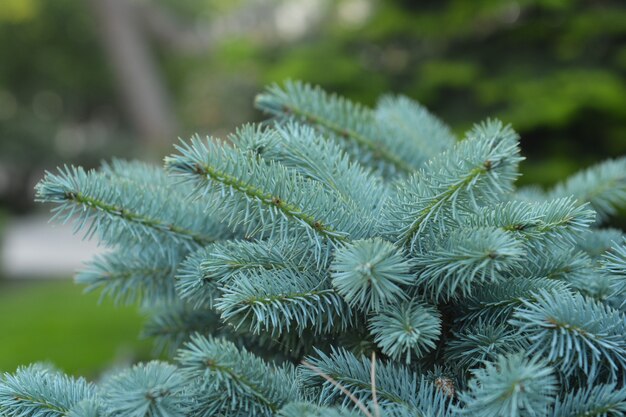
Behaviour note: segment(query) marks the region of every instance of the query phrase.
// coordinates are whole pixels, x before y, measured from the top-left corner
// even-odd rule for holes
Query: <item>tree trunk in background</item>
[[[137,7],[132,0],[91,0],[93,10],[99,25],[98,31],[103,43],[111,66],[117,80],[119,90],[132,126],[143,141],[159,146],[172,143],[177,125],[170,103],[170,99],[157,65],[151,53],[149,43],[137,18]]]

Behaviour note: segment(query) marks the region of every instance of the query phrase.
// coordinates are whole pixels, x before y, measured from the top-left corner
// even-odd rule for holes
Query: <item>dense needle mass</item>
[[[112,373],[97,385],[37,364],[0,377],[0,415],[8,417],[169,417],[173,416],[388,417],[517,417],[626,416],[626,242],[621,231],[602,228],[602,222],[626,205],[626,158],[604,162],[585,170],[549,191],[515,189],[521,157],[518,134],[496,119],[479,123],[458,141],[447,126],[414,101],[402,96],[386,96],[372,109],[298,82],[270,87],[255,103],[273,119],[262,125],[245,125],[225,140],[196,137],[178,144],[161,169],[136,162],[115,161],[92,171],[70,166],[46,175],[37,187],[37,200],[54,204],[55,217],[75,223],[75,229],[96,237],[113,251],[93,260],[77,277],[77,281],[119,302],[139,303],[151,316],[144,332],[172,355],[172,363],[154,361]]]

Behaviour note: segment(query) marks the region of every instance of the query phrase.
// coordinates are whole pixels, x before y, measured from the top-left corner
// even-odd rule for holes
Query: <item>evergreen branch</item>
[[[128,304],[140,302],[145,306],[153,305],[164,302],[171,302],[176,299],[174,287],[174,277],[175,265],[182,257],[178,254],[170,253],[162,256],[162,249],[153,244],[142,246],[136,246],[129,248],[122,248],[97,256],[87,263],[86,267],[79,272],[75,279],[77,283],[86,285],[86,292],[101,290],[101,298],[110,297],[118,304]]]
[[[301,365],[307,368],[316,373],[338,389],[347,397],[352,401],[357,408],[367,417],[373,417],[367,407],[349,391],[330,376],[325,374],[318,368],[311,364],[306,361],[302,361]],[[372,396],[375,400],[375,387],[372,383]],[[373,365],[372,366],[372,370],[374,370]]]
[[[449,398],[438,390],[434,385],[414,373],[405,367],[388,363],[378,363],[375,368],[376,392],[382,410],[397,407],[408,409],[412,415],[423,417],[434,415],[445,417],[452,417],[452,405]],[[369,402],[372,398],[371,375],[371,361],[365,357],[358,358],[345,350],[332,349],[331,355],[327,355],[319,351],[316,358],[307,358],[308,362],[351,392],[356,398],[365,403]],[[318,372],[300,366],[299,370],[304,387],[320,388],[318,399],[322,405],[331,405],[341,402],[344,407],[349,406],[349,399],[345,398],[337,387],[320,376]]]
[[[588,230],[589,226],[595,221],[596,213],[585,204],[577,206],[570,198],[551,200],[544,205],[540,205],[537,209],[542,214],[542,223],[538,229],[539,232],[545,235],[551,235],[555,240],[559,239],[567,241],[573,237],[576,238]]]
[[[589,209],[585,204],[581,205],[571,198],[561,198],[548,201],[530,202],[512,201],[482,208],[475,214],[469,216],[466,223],[472,227],[496,227],[511,233],[516,237],[523,238],[533,245],[540,243],[564,246],[570,246],[579,241],[581,236],[589,231],[589,226],[595,221],[595,212]]]
[[[218,223],[198,214],[203,211],[198,205],[192,203],[181,205],[179,200],[166,189],[150,189],[138,183],[116,179],[95,171],[85,171],[81,167],[66,167],[55,174],[48,172],[44,178],[36,187],[37,201],[54,203],[58,205],[52,210],[55,214],[53,218],[62,217],[65,223],[76,214],[75,225],[75,233],[90,223],[87,232],[88,237],[96,232],[105,243],[114,244],[127,240],[126,236],[135,241],[140,241],[147,237],[160,244],[164,244],[164,239],[182,243],[191,247],[203,245],[227,235]]]
[[[176,367],[163,362],[153,361],[144,364],[138,364],[111,377],[104,383],[102,395],[107,404],[107,415],[114,417],[184,417],[182,409],[186,400],[183,393],[183,385],[184,381]]]
[[[288,404],[279,411],[278,417],[363,417],[363,413],[358,412],[343,408],[322,407],[307,403],[301,402],[303,403],[292,403]]]
[[[599,301],[610,303],[612,299],[619,298],[623,293],[624,285],[623,280],[604,271],[597,269],[591,269],[588,275],[567,280],[570,287],[574,289],[583,295]]]
[[[470,296],[456,302],[455,306],[465,312],[462,316],[462,322],[473,321],[482,317],[494,321],[506,320],[518,306],[522,306],[524,301],[536,301],[536,294],[543,290],[563,294],[569,293],[569,287],[565,282],[546,278],[534,278],[518,277],[492,284],[484,284],[476,287]]]
[[[412,264],[408,262],[399,249],[392,244],[381,239],[374,239],[354,241],[336,250],[331,267],[332,284],[351,307],[356,307],[365,312],[373,310],[377,311],[387,304],[407,299],[402,286],[410,284],[415,278],[410,271]]]
[[[513,182],[518,175],[517,166],[522,159],[519,155],[518,136],[510,127],[504,126],[498,121],[489,121],[477,126],[467,134],[467,138],[448,150],[435,157],[422,169],[397,185],[397,197],[389,200],[388,208],[382,212],[386,220],[385,231],[400,242],[413,248],[417,245],[421,235],[429,225],[444,231],[448,228],[446,222],[451,218],[457,220],[461,211],[473,211],[481,204],[497,202],[499,198],[512,191]]]
[[[0,382],[0,413],[6,417],[64,417],[77,404],[85,399],[95,398],[95,387],[81,378],[75,379],[39,365],[32,365],[27,367],[21,367],[13,374],[5,373]]]
[[[549,405],[553,402],[557,391],[557,380],[553,371],[544,360],[533,358],[527,359],[520,353],[507,356],[499,356],[495,362],[485,362],[485,368],[473,370],[473,379],[469,381],[468,391],[461,393],[460,398],[464,404],[461,413],[477,417],[516,417],[545,415]]]
[[[310,369],[301,367],[299,370],[305,387],[317,387],[321,385],[319,396],[320,402],[325,405],[333,405],[341,399],[342,393],[335,384],[331,383],[323,378],[320,373],[327,375],[349,391],[362,402],[367,402],[371,399],[372,393],[370,369],[371,369],[371,361],[364,356],[358,358],[349,352],[344,350],[333,349],[330,356],[318,351],[319,358],[308,358],[307,362],[320,371],[314,371]],[[378,363],[376,367],[376,379],[378,383],[376,389],[378,398],[382,405],[393,404],[409,405],[414,399],[414,395],[418,387],[418,377],[407,368]],[[341,402],[345,406],[349,405],[348,399],[344,398]]]
[[[196,380],[198,384],[194,394],[197,403],[191,407],[191,411],[200,412],[208,416],[245,410],[251,415],[260,415],[273,414],[290,402],[301,399],[293,368],[288,365],[277,367],[268,364],[259,358],[246,351],[238,349],[233,343],[217,339],[209,339],[196,334],[178,353],[177,360],[180,364],[183,375],[189,380]]]
[[[138,161],[131,161],[115,158],[110,161],[104,161],[101,166],[99,172],[112,179],[122,180],[139,184],[143,186],[155,189],[162,188],[168,188],[170,192],[174,192],[183,196],[189,194],[192,190],[188,187],[181,188],[180,184],[176,184],[172,177],[167,175],[162,167]]]
[[[454,337],[448,342],[445,353],[445,360],[448,365],[452,367],[467,370],[478,367],[485,361],[495,361],[499,355],[505,355],[524,351],[527,347],[525,340],[520,338],[515,328],[513,328],[505,323],[491,322],[485,322],[480,318],[475,322],[468,326],[463,327],[460,331],[454,333]]]
[[[213,202],[213,208],[225,216],[232,227],[244,226],[247,236],[271,236],[276,234],[282,236],[298,232],[316,245],[316,254],[322,256],[324,241],[335,245],[350,238],[358,238],[369,231],[340,199],[336,194],[331,193],[317,182],[309,180],[277,163],[251,158],[243,151],[209,140],[205,142],[193,137],[190,144],[183,143],[177,148],[181,154],[166,158],[166,165],[170,171],[196,184],[200,196],[212,192],[218,193],[221,199]]]
[[[399,305],[392,305],[383,311],[377,312],[369,321],[369,329],[383,353],[389,356],[394,360],[400,360],[404,355],[405,363],[409,364],[412,358],[419,358],[435,348],[441,334],[441,316],[437,309],[413,300]]]
[[[624,278],[626,280],[626,237],[622,239],[622,245],[616,245],[609,251],[603,256],[603,261],[605,269],[610,273]]]
[[[626,237],[623,237],[621,245],[617,245],[605,253],[602,259],[602,264],[608,280],[610,297],[616,300],[621,309],[626,303]]]
[[[276,124],[271,128],[264,129],[250,125],[246,125],[228,138],[239,148],[268,161],[275,161],[309,179],[320,183],[331,192],[338,194],[343,201],[355,211],[362,221],[372,225],[376,219],[387,193],[380,177],[366,170],[358,164],[351,163],[348,157],[337,144],[322,137],[311,127],[292,122],[282,125]]]
[[[323,291],[319,289],[319,278],[309,275],[319,268],[311,259],[309,247],[297,241],[277,241],[269,240],[252,242],[246,241],[231,241],[213,244],[201,249],[188,258],[182,265],[178,272],[177,290],[183,300],[190,302],[197,307],[205,306],[211,308],[214,304],[214,300],[220,297],[219,304],[223,315],[231,321],[241,320],[240,325],[260,325],[261,310],[268,314],[288,314],[284,311],[274,311],[278,305],[291,305],[295,313],[292,318],[298,317],[304,323],[321,325],[321,318],[315,315],[329,316],[326,325],[331,323],[334,316],[329,305],[325,304],[309,317],[302,317],[297,306],[301,303],[315,303],[320,298],[328,301],[335,297],[330,290]],[[258,290],[263,286],[257,283],[243,290],[237,285],[235,290],[226,286],[227,295],[223,297],[223,287],[243,273],[249,276],[256,276],[265,272],[270,273],[303,274],[301,282],[293,284],[300,287],[290,294],[287,289],[279,288],[280,281],[272,284],[276,293],[271,303],[252,301],[260,297],[264,299],[268,294],[259,295]],[[277,275],[266,277],[271,281],[279,279]],[[342,317],[349,317],[349,314],[340,313]],[[324,273],[319,271],[320,277]]]
[[[613,293],[617,280],[609,274],[599,269],[597,263],[583,252],[570,248],[557,245],[540,246],[532,249],[523,263],[519,263],[511,272],[511,276],[524,276],[530,278],[545,278],[564,281],[572,288],[584,294],[600,300],[607,300]]]
[[[219,315],[215,311],[208,309],[192,309],[183,304],[175,304],[173,305],[166,305],[156,310],[150,311],[150,316],[148,320],[144,325],[141,336],[145,338],[154,338],[155,347],[157,352],[167,351],[171,355],[185,342],[194,334],[218,336],[230,335],[231,332],[221,324]]]
[[[614,417],[626,415],[626,388],[620,387],[613,384],[601,385],[583,387],[566,395],[563,399],[558,399],[549,415],[551,417]]]
[[[604,229],[593,229],[584,235],[584,238],[580,238],[577,242],[577,248],[583,251],[594,260],[600,258],[613,248],[616,244],[616,242],[620,242],[626,240],[626,236],[623,231],[617,229],[608,228]]]
[[[313,248],[295,238],[273,239],[262,241],[233,240],[222,242],[217,242],[199,250],[188,257],[181,265],[177,273],[176,290],[182,299],[198,307],[205,306],[212,308],[215,300],[221,295],[221,286],[230,281],[234,275],[242,272],[260,270],[284,270],[304,272],[313,272],[318,271],[322,276],[324,267],[316,264],[313,260]]]
[[[217,282],[210,277],[206,275],[202,269],[202,264],[211,253],[213,246],[218,243],[199,248],[190,254],[179,264],[175,277],[175,289],[177,294],[180,299],[196,308],[213,308],[215,300],[220,294],[220,288]]]
[[[323,132],[331,135],[339,141],[346,142],[347,148],[356,147],[354,154],[361,162],[370,163],[384,172],[395,173],[411,173],[416,167],[404,159],[402,155],[396,152],[390,147],[390,143],[384,139],[385,135],[377,124],[372,110],[341,97],[327,93],[318,87],[313,87],[305,83],[287,81],[282,88],[275,84],[267,89],[265,94],[258,95],[255,101],[256,107],[270,114],[284,118],[294,118],[299,121],[315,126]]]
[[[606,369],[614,378],[626,364],[626,341],[624,337],[626,330],[626,319],[621,313],[605,305],[577,294],[541,291],[533,302],[523,300],[523,306],[517,308],[510,323],[520,329],[530,343],[529,354],[543,355],[556,363],[566,376],[570,375],[579,368],[587,375],[595,375],[599,368]]]
[[[511,275],[516,276],[523,276],[531,278],[540,278],[559,279],[570,283],[583,280],[592,273],[593,268],[593,264],[591,260],[585,253],[576,250],[570,247],[546,246],[541,245],[537,250],[530,248],[526,255],[525,262],[517,265],[513,270]]]
[[[269,239],[264,241],[255,241],[235,240],[214,244],[209,247],[210,252],[201,263],[201,268],[204,274],[221,283],[229,283],[237,273],[261,269],[266,270],[286,270],[304,272],[315,272],[317,265],[311,260],[312,248],[296,239],[276,240]]]
[[[76,279],[118,302],[141,302],[150,317],[142,335],[154,337],[159,348],[178,348],[177,366],[154,362],[126,369],[96,387],[37,365],[0,378],[0,416],[5,417],[257,417],[266,416],[355,417],[359,410],[368,417],[543,417],[626,416],[626,242],[621,231],[592,229],[596,210],[600,222],[626,205],[626,157],[595,166],[546,192],[537,187],[514,191],[520,160],[518,138],[512,129],[495,120],[478,125],[458,143],[448,128],[420,105],[403,96],[382,98],[375,111],[301,83],[271,88],[257,99],[257,105],[277,117],[271,123],[244,126],[222,142],[194,137],[166,159],[166,170],[141,163],[113,159],[94,172],[68,166],[47,174],[37,187],[37,201],[53,202],[55,217],[74,221],[75,229],[97,237],[113,251],[94,259]],[[258,357],[240,347],[252,348]]]
[[[388,133],[387,137],[397,154],[414,166],[419,168],[430,159],[446,149],[452,147],[457,140],[450,128],[439,119],[418,103],[404,96],[394,96],[388,95],[381,98],[378,102],[375,111],[376,121],[383,131]]]
[[[474,230],[460,229],[454,232],[438,245],[419,254],[415,254],[412,259],[416,266],[418,273],[415,284],[428,292],[434,300],[445,300],[458,296],[465,297],[471,294],[474,287],[483,283],[492,283],[504,280],[506,273],[512,270],[523,258],[524,253],[522,243],[500,229],[492,229],[486,228]]]
[[[216,304],[216,308],[221,312],[221,317],[231,323],[237,328],[247,328],[254,333],[268,332],[274,335],[295,330],[300,334],[306,329],[311,329],[317,334],[330,332],[334,329],[346,329],[353,319],[353,315],[338,294],[316,275],[285,270],[258,270],[240,274],[229,284],[223,287],[223,294]]]
[[[572,196],[582,203],[589,202],[598,214],[598,220],[603,221],[616,213],[619,208],[626,207],[626,157],[606,161],[591,167],[574,175],[564,182],[557,185],[550,193],[553,196]]]
[[[92,399],[84,399],[72,407],[69,411],[66,416],[69,417],[101,417],[106,415],[105,408],[100,400]]]

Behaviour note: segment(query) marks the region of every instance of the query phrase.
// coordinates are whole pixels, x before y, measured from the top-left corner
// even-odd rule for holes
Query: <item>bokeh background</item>
[[[12,370],[19,364],[47,360],[70,372],[94,375],[104,368],[149,356],[151,341],[137,340],[142,318],[134,307],[116,308],[106,302],[98,305],[98,295],[84,295],[70,281],[73,270],[100,248],[74,237],[66,227],[46,225],[45,208],[33,204],[33,187],[45,171],[67,162],[92,167],[113,155],[159,162],[177,138],[196,133],[220,136],[241,123],[263,119],[253,107],[254,95],[269,83],[298,78],[372,106],[385,92],[403,93],[419,101],[448,122],[460,136],[473,123],[492,116],[511,124],[522,136],[524,182],[549,186],[580,168],[626,153],[626,4],[623,0],[58,0],[0,0],[0,284],[0,370]],[[615,225],[625,226],[623,215]]]

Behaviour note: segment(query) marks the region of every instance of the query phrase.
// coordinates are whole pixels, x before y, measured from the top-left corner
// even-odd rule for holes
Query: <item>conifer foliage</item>
[[[444,123],[407,97],[385,96],[373,110],[300,82],[271,87],[257,98],[256,105],[272,117],[265,124],[244,126],[225,139],[195,137],[179,143],[163,169],[117,159],[96,171],[68,166],[47,174],[37,186],[37,200],[53,204],[55,216],[113,249],[95,260],[78,275],[79,282],[120,303],[137,303],[153,315],[144,331],[173,354],[170,363],[155,361],[113,373],[96,385],[40,365],[27,366],[0,378],[0,415],[8,417],[105,416],[155,417],[178,416],[270,416],[519,417],[626,416],[626,241],[620,231],[602,228],[602,223],[626,204],[626,158],[608,161],[585,170],[551,190],[515,189],[520,157],[519,138],[512,128],[494,119],[480,123],[458,140]]]

